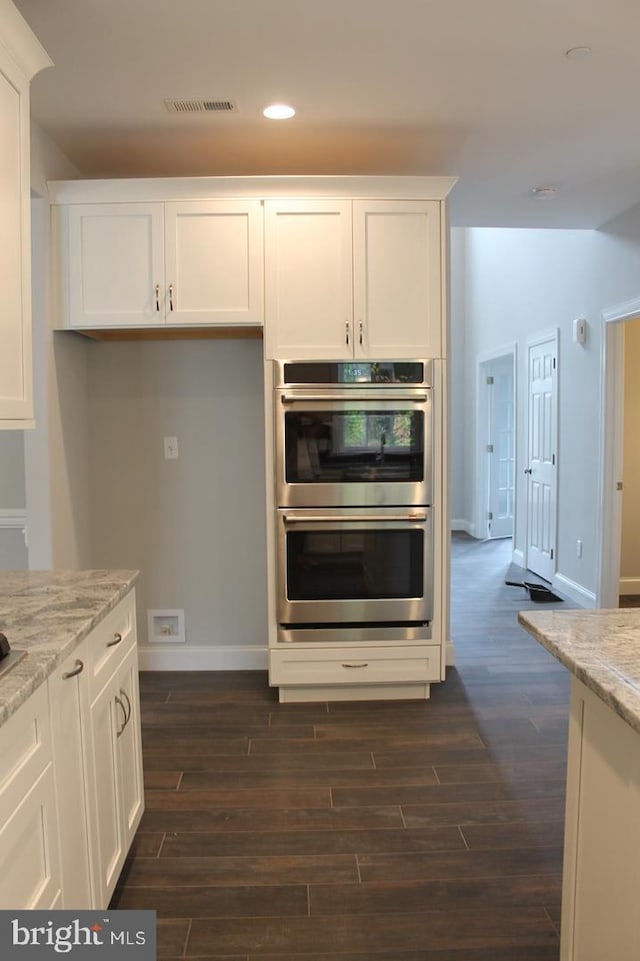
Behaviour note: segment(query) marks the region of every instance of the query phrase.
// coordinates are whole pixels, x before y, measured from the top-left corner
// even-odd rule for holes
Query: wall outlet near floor
[[[186,643],[184,616],[184,610],[148,610],[148,643]]]
[[[581,539],[576,540],[576,556],[579,560],[580,559],[582,558],[583,550],[583,543]]]

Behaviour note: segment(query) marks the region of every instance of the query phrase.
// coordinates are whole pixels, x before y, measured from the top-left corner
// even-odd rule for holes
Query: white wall
[[[465,478],[463,502],[456,506],[471,523],[474,514],[476,365],[478,355],[510,341],[518,344],[517,478],[519,504],[524,504],[524,469],[526,456],[526,340],[534,334],[556,327],[559,331],[559,395],[557,571],[566,589],[574,589],[584,602],[593,601],[597,588],[600,494],[600,388],[602,372],[602,310],[640,295],[640,206],[598,231],[466,229],[464,258],[452,262],[453,284],[464,286],[464,315],[454,314],[452,324],[466,328],[464,377],[453,383],[453,390],[464,397],[463,407],[452,427],[464,435],[463,473]],[[572,322],[575,317],[587,317],[588,341],[583,347],[572,343]],[[514,544],[517,551],[523,551],[527,524],[522,510],[518,511]],[[583,557],[576,558],[576,539],[583,540]]]
[[[87,471],[86,372],[86,344],[74,335],[54,334],[49,206],[46,185],[48,179],[77,176],[77,171],[44,132],[32,123],[31,136],[33,324],[35,430],[25,432],[26,495],[29,537],[29,564],[31,568],[80,568],[90,566]]]
[[[92,565],[100,567],[133,567],[143,572],[137,590],[142,664],[180,667],[264,666],[267,639],[262,342],[253,339],[91,344],[88,353],[88,400]],[[184,609],[187,645],[153,645],[154,663],[145,649],[148,609]],[[179,459],[164,459],[163,438],[177,436]],[[238,661],[238,647],[260,647],[259,659]]]

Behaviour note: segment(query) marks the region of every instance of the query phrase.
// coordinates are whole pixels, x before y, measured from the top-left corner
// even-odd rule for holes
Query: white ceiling
[[[640,58],[637,51],[640,13],[637,0],[221,0],[13,0],[56,64],[36,77],[32,89],[33,115],[86,177],[130,177],[285,174],[330,174],[457,175],[460,179],[451,196],[451,221],[458,225],[595,227],[640,201]],[[169,115],[163,99],[232,99],[239,105],[235,114]],[[298,109],[295,119],[278,123],[262,118],[261,107],[274,99],[289,101]],[[560,188],[554,200],[533,200],[531,187],[550,184]],[[569,47],[591,46],[591,58],[572,60],[564,56]]]

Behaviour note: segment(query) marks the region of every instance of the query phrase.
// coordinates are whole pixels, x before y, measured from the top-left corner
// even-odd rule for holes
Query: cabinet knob
[[[531,475],[532,473],[532,468],[527,468],[525,469],[524,470],[524,474],[527,475]]]

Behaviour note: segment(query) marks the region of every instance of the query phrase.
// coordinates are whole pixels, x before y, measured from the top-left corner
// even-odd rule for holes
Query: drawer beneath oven
[[[275,685],[303,685],[343,684],[347,685],[434,682],[440,680],[440,647],[432,645],[388,648],[376,647],[345,647],[320,650],[301,649],[271,650],[270,655],[270,684]]]

